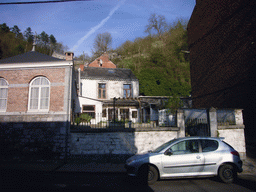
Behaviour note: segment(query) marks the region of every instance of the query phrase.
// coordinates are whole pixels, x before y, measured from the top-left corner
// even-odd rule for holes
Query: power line
[[[4,3],[0,3],[0,5],[4,5],[19,4],[35,4],[50,3],[57,3],[66,2],[81,1],[92,1],[90,0],[54,0],[56,1],[52,0],[50,1],[38,1],[24,2],[12,2]]]

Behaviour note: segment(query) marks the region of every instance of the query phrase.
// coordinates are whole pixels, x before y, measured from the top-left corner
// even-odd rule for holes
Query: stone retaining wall
[[[87,132],[81,133],[71,133],[70,153],[71,155],[94,154],[133,154],[146,152],[154,149],[164,143],[170,140],[178,137],[179,129],[173,128],[169,130],[138,130],[121,132],[97,132],[93,133],[91,132],[85,133]]]
[[[52,115],[38,115],[34,118],[28,115],[24,116],[13,115],[11,116],[0,116],[0,134],[0,151],[2,160],[14,160],[12,159],[21,160],[26,160],[64,159],[67,151],[66,144],[68,140],[66,131],[68,127],[68,123],[65,121],[61,121],[55,122],[53,121],[47,122],[47,119],[63,119],[62,115],[56,115],[56,118]],[[24,118],[31,121],[24,122]]]
[[[223,137],[225,138],[224,141],[231,145],[236,150],[239,152],[240,156],[245,157],[246,155],[245,137],[244,134],[244,126],[218,126],[218,135],[219,137]]]

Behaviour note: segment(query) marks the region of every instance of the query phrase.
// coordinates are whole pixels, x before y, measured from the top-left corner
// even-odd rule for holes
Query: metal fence
[[[235,111],[230,109],[231,110],[227,109],[218,109],[217,112],[217,122],[219,126],[235,125],[236,125],[235,115]]]
[[[116,119],[112,118],[115,116],[113,114],[109,115],[103,114],[104,113],[100,113],[98,114],[93,114],[93,118],[88,122],[82,122],[78,124],[73,121],[72,125],[71,126],[71,130],[79,130],[100,129],[124,129],[131,128],[129,129],[142,128],[148,128],[169,127],[175,127],[176,125],[176,115],[171,116],[167,114],[167,115],[159,117],[160,121],[151,115],[149,114],[143,114],[143,116],[136,115],[133,113],[120,113],[115,115]]]
[[[207,119],[200,119],[194,118],[196,119],[188,119],[185,124],[186,137],[187,136],[210,136],[210,130],[209,125]]]

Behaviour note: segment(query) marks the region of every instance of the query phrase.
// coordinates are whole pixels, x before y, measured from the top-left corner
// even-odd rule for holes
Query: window
[[[98,86],[98,98],[101,99],[106,99],[106,84],[104,84],[100,83]]]
[[[199,148],[198,141],[196,140],[184,140],[186,141],[182,141],[176,144],[171,147],[171,150],[174,156],[175,155],[186,154],[193,153],[197,153],[199,152]]]
[[[122,120],[130,119],[129,118],[129,109],[120,109],[120,115]]]
[[[132,111],[132,118],[137,118],[137,111]]]
[[[89,115],[93,118],[95,118],[95,105],[83,105],[82,109],[82,113],[88,114]]]
[[[208,152],[217,150],[218,146],[218,142],[214,140],[201,140],[202,148],[202,152]]]
[[[0,111],[5,111],[7,107],[7,102],[8,88],[8,84],[6,80],[2,78],[0,78]]]
[[[115,117],[115,120],[119,119],[118,118],[118,110],[119,109],[115,108],[115,112],[114,113],[114,109],[110,109],[109,107],[108,112],[108,120],[112,120],[113,121]]]
[[[36,78],[32,80],[30,84],[29,97],[29,110],[36,110],[45,111],[49,110],[50,92],[50,84],[49,80],[45,77],[36,77]]]
[[[107,117],[107,114],[106,109],[103,109],[102,112],[102,117]]]
[[[131,91],[132,93],[131,89],[131,85],[129,84],[124,84],[123,89],[124,96],[122,97],[127,98],[131,97]]]

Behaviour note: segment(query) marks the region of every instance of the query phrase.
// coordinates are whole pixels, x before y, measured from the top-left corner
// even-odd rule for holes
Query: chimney
[[[72,52],[65,52],[66,60],[67,61],[72,61],[73,59],[74,53]]]
[[[84,65],[82,64],[80,64],[79,67],[82,72],[84,69]]]

